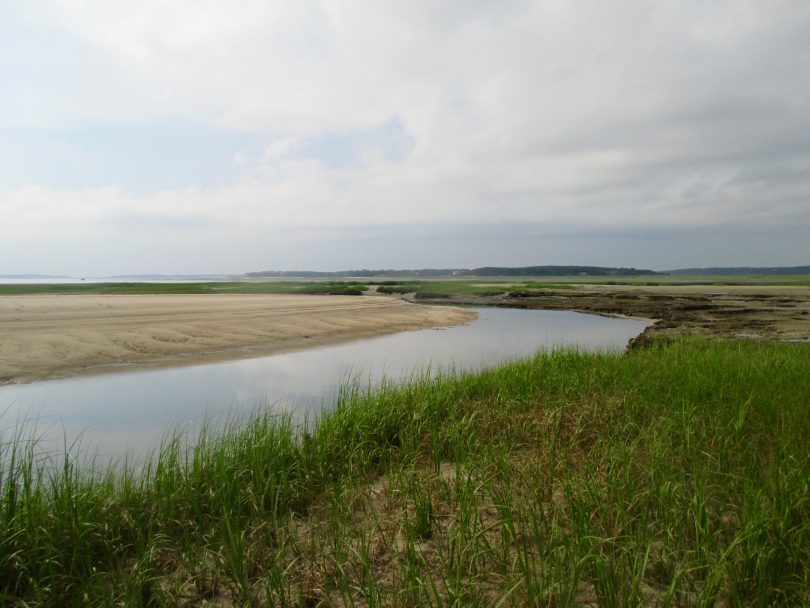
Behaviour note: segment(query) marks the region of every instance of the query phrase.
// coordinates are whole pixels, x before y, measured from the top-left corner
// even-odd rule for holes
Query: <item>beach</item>
[[[22,295],[0,297],[0,384],[112,371],[135,367],[177,365],[265,355],[318,345],[403,331],[463,324],[475,318],[475,313],[456,307],[419,305],[383,296],[252,295]]]

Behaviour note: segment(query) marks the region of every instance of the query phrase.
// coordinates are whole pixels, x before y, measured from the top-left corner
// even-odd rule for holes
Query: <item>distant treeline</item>
[[[676,275],[722,275],[726,276],[733,275],[799,275],[810,274],[810,266],[795,266],[793,267],[720,267],[698,268],[679,269],[667,271],[667,274]]]
[[[246,276],[257,277],[316,277],[321,278],[372,277],[384,276],[389,277],[401,276],[412,277],[477,277],[550,276],[629,276],[662,274],[650,270],[631,268],[622,268],[587,266],[529,266],[527,267],[484,267],[469,269],[420,269],[398,270],[391,269],[373,270],[364,269],[329,272],[313,271],[272,271],[250,272]]]

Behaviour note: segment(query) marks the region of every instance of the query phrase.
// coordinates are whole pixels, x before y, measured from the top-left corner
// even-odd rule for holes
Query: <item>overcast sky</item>
[[[586,264],[662,269],[694,266],[810,264],[810,3],[805,0],[666,1],[378,0],[291,1],[245,0],[0,0],[0,274],[220,273],[259,270],[445,267],[493,265]]]

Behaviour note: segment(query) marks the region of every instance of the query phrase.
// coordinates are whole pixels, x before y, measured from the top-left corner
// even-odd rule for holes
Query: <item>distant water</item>
[[[21,284],[28,285],[45,284],[87,284],[110,283],[188,283],[211,282],[229,282],[243,280],[239,277],[234,276],[190,277],[110,277],[96,278],[88,277],[84,278],[76,277],[52,277],[18,278],[6,276],[0,276],[0,284]]]
[[[523,310],[499,308],[476,308],[479,318],[465,326],[411,331],[269,356],[209,364],[107,374],[0,387],[0,441],[22,426],[29,431],[35,428],[43,449],[61,451],[65,445],[80,444],[82,448],[106,457],[137,454],[156,446],[169,430],[180,427],[194,433],[203,420],[219,421],[264,407],[277,412],[289,412],[299,421],[331,405],[341,384],[356,380],[368,387],[385,379],[393,382],[420,373],[434,373],[441,370],[472,370],[535,354],[539,350],[563,346],[591,350],[623,350],[630,339],[642,332],[651,322],[637,319],[613,318],[562,311]]]

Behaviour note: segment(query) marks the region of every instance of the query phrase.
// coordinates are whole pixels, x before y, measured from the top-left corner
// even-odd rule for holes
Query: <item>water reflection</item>
[[[650,323],[646,321],[603,317],[569,312],[478,308],[479,319],[465,326],[407,332],[272,356],[203,365],[121,373],[0,387],[0,425],[5,433],[27,419],[28,428],[34,427],[42,445],[57,451],[79,439],[84,448],[105,456],[119,456],[127,452],[137,453],[156,446],[170,429],[181,427],[194,432],[204,420],[218,420],[262,407],[291,414],[298,419],[310,416],[331,404],[341,384],[353,379],[365,385],[378,383],[381,379],[398,380],[426,370],[475,369],[535,353],[539,349],[570,345],[587,350],[621,349]]]

